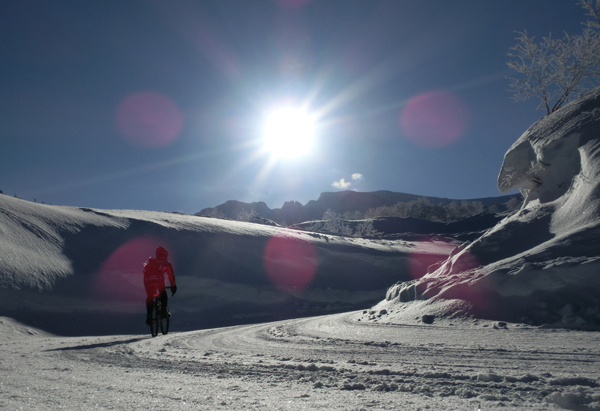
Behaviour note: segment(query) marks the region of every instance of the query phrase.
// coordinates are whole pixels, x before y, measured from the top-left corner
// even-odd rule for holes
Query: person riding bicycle
[[[177,288],[172,265],[167,261],[168,257],[168,252],[162,247],[156,248],[156,258],[150,257],[144,264],[144,284],[147,296],[146,301],[147,313],[146,324],[150,326],[151,318],[152,306],[154,295],[157,290],[162,306],[162,315],[167,317],[170,316],[167,307],[167,303],[168,299],[166,291],[166,282],[164,276],[165,272],[168,276],[171,287],[171,296],[175,295]]]

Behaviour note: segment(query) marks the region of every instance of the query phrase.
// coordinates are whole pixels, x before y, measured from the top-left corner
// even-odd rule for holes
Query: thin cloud
[[[344,178],[342,178],[338,181],[334,181],[332,184],[333,187],[340,189],[345,189],[351,186],[351,184],[350,182],[346,182]]]
[[[355,174],[351,174],[353,175],[351,176],[353,180],[361,180],[363,179],[363,175],[359,173],[353,173]]]

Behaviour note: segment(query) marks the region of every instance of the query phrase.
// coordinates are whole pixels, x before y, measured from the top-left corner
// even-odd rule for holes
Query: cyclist
[[[147,296],[146,301],[147,312],[146,323],[149,326],[151,322],[151,315],[154,293],[158,290],[161,302],[163,316],[170,316],[167,307],[168,300],[164,275],[166,273],[169,279],[171,287],[171,296],[175,295],[177,288],[172,265],[167,261],[168,257],[168,251],[160,246],[156,250],[156,258],[150,257],[144,264],[144,284]]]

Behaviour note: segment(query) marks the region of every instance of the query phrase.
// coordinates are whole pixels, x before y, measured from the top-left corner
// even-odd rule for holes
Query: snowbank
[[[440,302],[456,300],[468,303],[464,312],[490,319],[569,327],[598,328],[600,322],[600,87],[554,113],[538,121],[519,138],[507,152],[498,179],[498,187],[502,193],[519,188],[525,198],[523,209],[511,216],[507,217],[472,243],[456,248],[444,263],[431,267],[427,275],[411,282],[398,284],[389,289],[385,300],[378,305],[379,309],[416,300],[428,300],[423,310],[439,310]]]
[[[169,250],[177,279],[178,293],[170,302],[175,330],[279,319],[363,308],[374,304],[391,284],[421,275],[430,263],[446,257],[453,247],[452,243],[440,239],[423,242],[365,240],[310,233],[256,224],[169,213],[123,210],[102,210],[42,205],[0,195],[0,297],[3,301],[0,314],[54,332],[68,334],[130,333],[147,331],[144,324],[145,300],[141,273],[144,262],[160,244]]]

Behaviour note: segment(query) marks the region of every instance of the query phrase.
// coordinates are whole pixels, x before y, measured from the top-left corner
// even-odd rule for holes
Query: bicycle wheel
[[[152,337],[154,337],[158,335],[158,331],[160,319],[160,310],[159,303],[155,302],[154,301],[154,306],[152,312],[152,316],[150,325],[150,329]]]
[[[165,317],[167,318],[161,318],[160,323],[160,329],[163,335],[165,335],[168,333],[169,327],[169,317]]]

